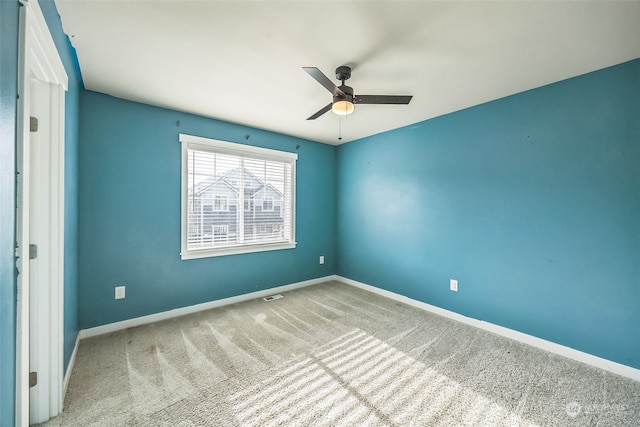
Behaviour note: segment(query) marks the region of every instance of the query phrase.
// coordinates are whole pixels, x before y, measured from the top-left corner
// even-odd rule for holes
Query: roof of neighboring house
[[[272,185],[268,183],[254,193],[254,196],[266,190],[271,190],[277,193],[279,197],[282,197],[283,195],[281,192]]]
[[[211,177],[197,184],[195,193],[199,195],[220,184],[223,184],[236,192],[239,192],[237,185],[233,185],[230,178],[239,172],[244,169],[245,182],[248,177],[260,184],[253,188],[249,188],[245,187],[244,192],[245,196],[253,197],[257,194],[266,189],[270,189],[276,192],[281,198],[283,194],[271,184],[267,183],[266,184],[246,168],[234,168],[221,177],[219,178]]]

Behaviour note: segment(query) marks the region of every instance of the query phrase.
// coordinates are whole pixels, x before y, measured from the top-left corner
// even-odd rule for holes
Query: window
[[[187,259],[290,248],[295,247],[295,174],[296,154],[226,142],[182,134],[179,139],[182,145],[182,192],[181,259]]]
[[[273,211],[274,209],[273,204],[274,206],[274,198],[272,197],[264,197],[263,200],[263,205],[262,210],[265,211]]]
[[[215,195],[214,197],[214,201],[213,210],[216,211],[228,211],[228,201],[227,196],[219,195]]]

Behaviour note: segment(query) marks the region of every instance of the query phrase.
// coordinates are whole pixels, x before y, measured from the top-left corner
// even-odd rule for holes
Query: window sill
[[[269,251],[288,249],[292,249],[296,247],[297,242],[290,243],[285,243],[261,244],[254,245],[229,247],[217,249],[210,249],[210,248],[198,250],[194,249],[187,251],[180,252],[181,260],[185,260],[223,256]]]

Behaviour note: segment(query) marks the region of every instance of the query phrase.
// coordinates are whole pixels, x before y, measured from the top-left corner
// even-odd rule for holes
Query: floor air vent
[[[284,297],[280,294],[275,294],[277,295],[274,295],[263,298],[265,302],[266,301],[268,302],[271,301],[276,300]]]

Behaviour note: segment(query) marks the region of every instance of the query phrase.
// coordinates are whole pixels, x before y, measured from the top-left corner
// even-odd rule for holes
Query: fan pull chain
[[[338,140],[342,140],[341,131],[342,118],[341,116],[337,117],[339,118],[339,135]]]

